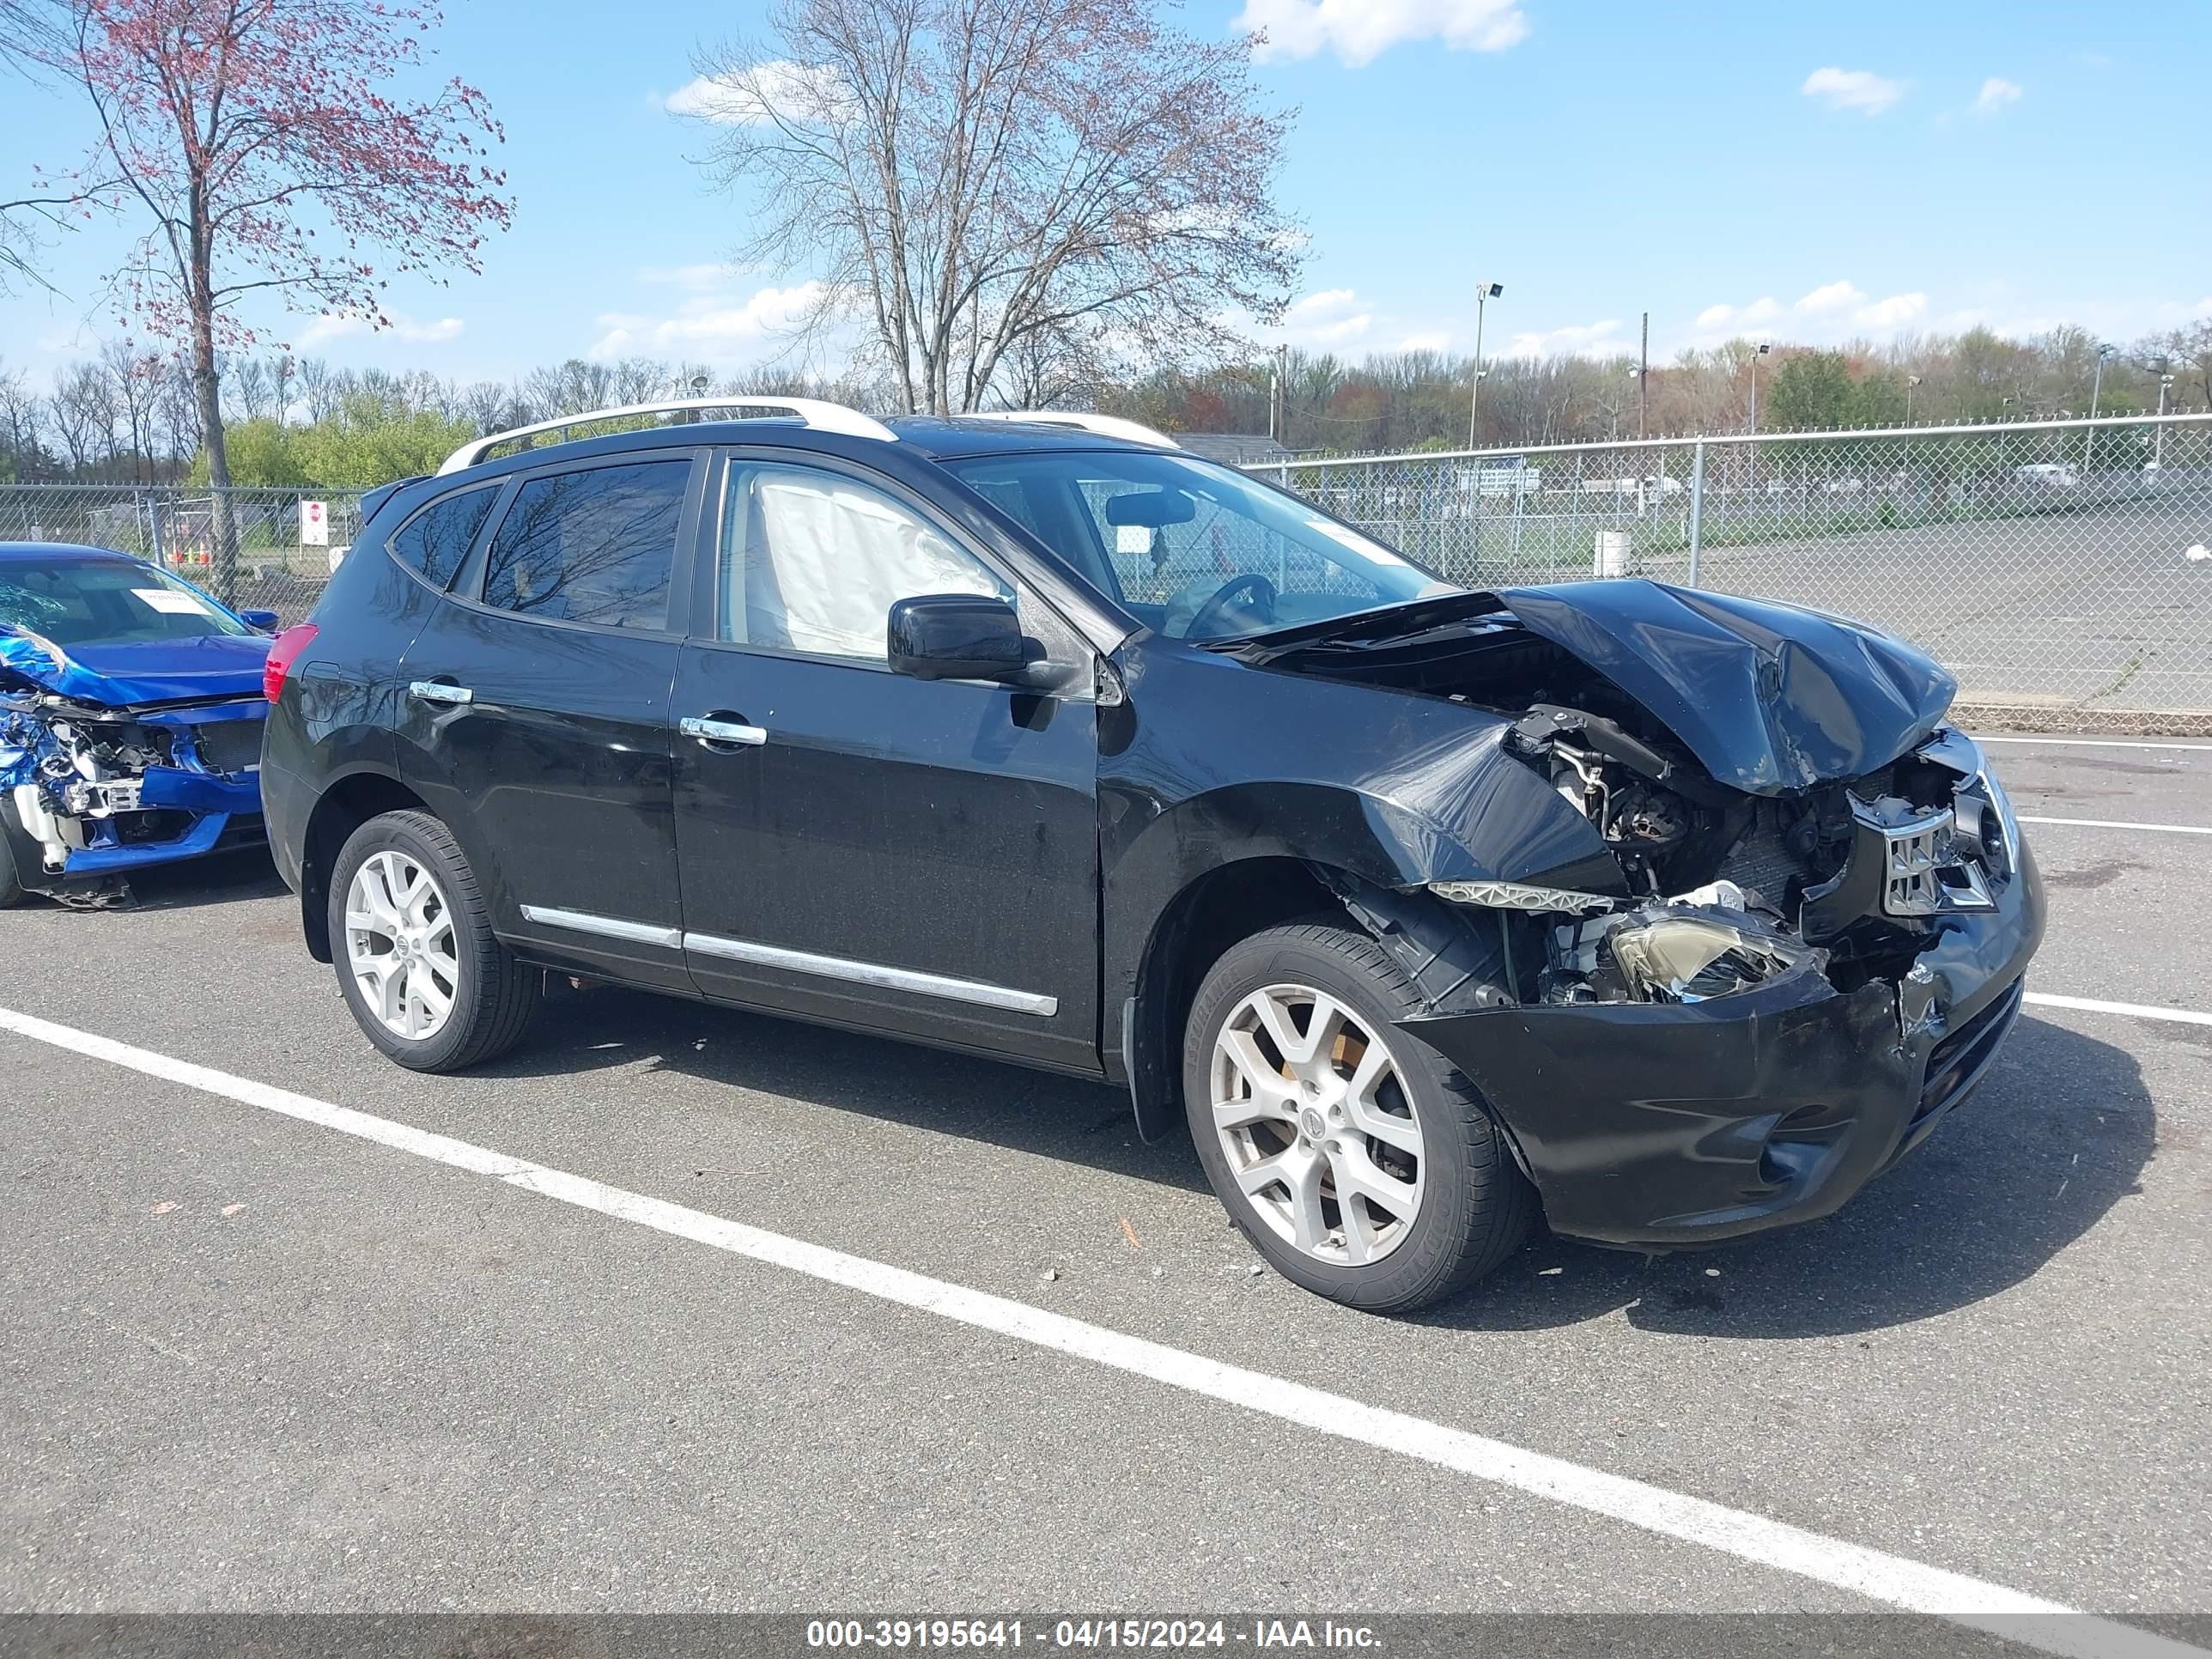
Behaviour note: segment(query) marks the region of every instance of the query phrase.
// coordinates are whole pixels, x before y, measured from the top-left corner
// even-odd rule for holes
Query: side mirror
[[[282,618],[276,611],[267,610],[245,610],[238,613],[242,621],[260,632],[272,634],[281,627]]]
[[[1029,653],[1014,606],[1005,599],[971,594],[951,593],[917,596],[896,601],[889,611],[887,641],[889,665],[894,672],[927,680],[951,678],[1015,681],[1025,677]]]

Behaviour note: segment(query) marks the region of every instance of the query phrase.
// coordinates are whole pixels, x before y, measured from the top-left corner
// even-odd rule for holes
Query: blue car
[[[145,561],[113,550],[67,544],[0,542],[0,906],[35,892],[74,903],[99,903],[125,896],[131,872],[262,842],[259,760],[265,709],[264,670],[275,613],[234,611]]]

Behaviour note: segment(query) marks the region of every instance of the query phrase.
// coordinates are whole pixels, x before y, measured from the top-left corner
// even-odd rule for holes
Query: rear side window
[[[390,538],[388,545],[392,556],[439,590],[448,587],[498,497],[495,485],[463,492],[438,501],[417,514]]]
[[[531,617],[647,630],[666,629],[676,538],[692,466],[689,459],[584,469],[534,478],[520,488],[489,550],[483,603]]]

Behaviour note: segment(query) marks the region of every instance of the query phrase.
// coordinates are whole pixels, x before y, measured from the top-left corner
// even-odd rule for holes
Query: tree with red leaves
[[[426,101],[404,101],[387,89],[422,64],[423,39],[443,20],[434,6],[387,6],[371,0],[51,0],[66,19],[50,29],[47,68],[83,89],[100,128],[85,176],[120,181],[108,187],[121,205],[152,221],[114,279],[116,301],[149,333],[185,343],[215,496],[220,582],[234,587],[237,537],[223,488],[230,482],[219,397],[220,350],[251,344],[260,334],[240,308],[255,297],[277,297],[294,310],[334,311],[388,326],[381,300],[392,276],[455,268],[478,272],[483,236],[511,221],[504,173],[489,165],[490,146],[504,138],[481,90],[452,79]]]

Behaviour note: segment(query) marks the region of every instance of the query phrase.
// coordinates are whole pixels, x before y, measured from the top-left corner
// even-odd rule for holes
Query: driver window
[[[733,642],[880,663],[885,660],[888,611],[897,599],[935,593],[969,593],[1014,599],[1012,587],[913,512],[883,492],[842,475],[803,467],[732,462],[718,549],[717,636]]]

